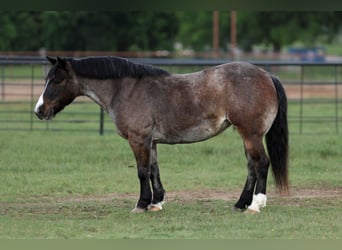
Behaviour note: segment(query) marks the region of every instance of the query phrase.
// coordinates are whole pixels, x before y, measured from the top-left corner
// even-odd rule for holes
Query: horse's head
[[[42,93],[35,107],[34,111],[40,120],[41,119],[50,120],[67,105],[71,103],[75,98],[78,94],[78,88],[73,71],[70,64],[67,60],[59,58],[60,57],[55,58],[47,57],[52,66],[46,78],[46,82]]]

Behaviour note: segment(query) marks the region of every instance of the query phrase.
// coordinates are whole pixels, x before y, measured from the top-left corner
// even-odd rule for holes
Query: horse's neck
[[[116,103],[125,99],[129,94],[136,84],[137,80],[132,78],[125,78],[121,79],[102,79],[104,80],[96,79],[86,79],[81,81],[81,91],[82,95],[88,96],[90,98],[95,102],[105,109],[108,113],[115,108]]]
[[[111,103],[113,99],[113,96],[116,95],[117,91],[118,83],[117,85],[116,80],[110,79],[101,80],[99,79],[83,79],[81,82],[81,94],[88,97],[98,104],[103,108],[108,111],[111,106]]]

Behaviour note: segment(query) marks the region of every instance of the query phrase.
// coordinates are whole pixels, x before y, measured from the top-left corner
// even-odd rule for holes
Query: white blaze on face
[[[46,83],[41,95],[40,96],[36,104],[35,109],[34,108],[35,113],[38,113],[39,111],[39,109],[44,103],[43,97],[48,84],[49,83],[49,79],[47,79]]]

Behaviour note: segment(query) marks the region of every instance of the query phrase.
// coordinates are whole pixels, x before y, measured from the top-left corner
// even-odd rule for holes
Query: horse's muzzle
[[[42,120],[44,119],[44,115],[42,111],[41,113],[41,110],[37,110],[39,111],[34,111],[34,112],[39,119]]]
[[[40,106],[39,108],[34,111],[34,112],[39,119],[42,120],[51,120],[54,115],[54,113],[53,109],[51,109],[47,112],[44,112]]]

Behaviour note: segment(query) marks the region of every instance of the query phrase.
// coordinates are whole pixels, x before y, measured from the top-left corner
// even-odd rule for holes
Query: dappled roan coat
[[[40,119],[51,119],[78,96],[83,95],[88,96],[107,111],[116,125],[118,133],[127,140],[136,158],[140,188],[140,196],[134,211],[161,210],[165,195],[165,191],[160,179],[157,158],[157,144],[193,143],[208,139],[218,134],[231,125],[236,128],[243,141],[248,163],[248,176],[240,198],[234,207],[241,210],[257,211],[266,204],[266,187],[269,164],[271,164],[277,187],[282,191],[288,192],[288,147],[287,102],[285,92],[278,79],[262,69],[246,62],[236,62],[220,65],[189,74],[171,74],[161,69],[150,66],[133,63],[126,59],[114,57],[91,57],[82,59],[64,58],[48,58],[52,65],[43,92],[36,105],[35,112]],[[263,136],[266,136],[267,155],[263,145]]]

